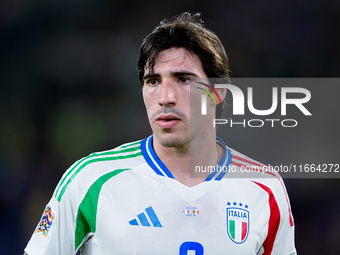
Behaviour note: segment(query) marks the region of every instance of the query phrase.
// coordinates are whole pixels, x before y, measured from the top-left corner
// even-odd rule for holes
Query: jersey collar
[[[141,141],[141,147],[142,153],[146,161],[153,170],[159,175],[174,179],[173,175],[171,173],[164,164],[159,158],[155,152],[152,145],[153,135],[152,135]],[[229,150],[226,146],[222,139],[216,137],[216,142],[221,145],[225,149],[225,153],[223,157],[215,169],[206,179],[205,181],[209,181],[213,180],[220,181],[223,177],[228,171],[231,163],[232,156]]]

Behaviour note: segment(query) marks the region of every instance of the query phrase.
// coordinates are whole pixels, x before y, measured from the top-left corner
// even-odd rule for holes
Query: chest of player
[[[96,233],[90,241],[92,251],[98,250],[98,254],[181,254],[206,254],[255,254],[260,248],[266,237],[268,228],[268,221],[270,212],[267,197],[243,188],[239,184],[227,185],[220,183],[201,184],[193,188],[189,188],[177,183],[172,179],[170,183],[148,180],[147,182],[139,181],[131,185],[124,185],[120,183],[112,183],[103,188],[98,199],[96,227]]]

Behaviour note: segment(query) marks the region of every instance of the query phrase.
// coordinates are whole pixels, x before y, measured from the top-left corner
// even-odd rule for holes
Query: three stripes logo
[[[151,227],[150,222],[151,222],[154,227],[162,227],[162,226],[155,212],[151,206],[145,209],[145,214],[144,212],[137,215],[137,218],[130,221],[129,222],[130,225],[138,226],[142,225],[141,226]]]

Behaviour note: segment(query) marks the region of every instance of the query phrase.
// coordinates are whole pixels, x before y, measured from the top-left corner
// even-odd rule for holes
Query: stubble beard
[[[184,134],[187,132],[181,132],[178,134],[173,133],[175,132],[167,132],[162,130],[161,133],[155,132],[154,133],[156,137],[156,138],[161,145],[168,148],[175,148],[182,149],[189,146],[190,140],[190,132],[187,133],[189,134]]]

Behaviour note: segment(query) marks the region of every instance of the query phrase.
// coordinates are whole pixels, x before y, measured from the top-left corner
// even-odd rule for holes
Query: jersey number
[[[200,243],[194,242],[185,242],[180,246],[179,255],[187,255],[188,253],[188,251],[195,251],[195,255],[202,255],[204,254],[204,250],[202,245]]]

